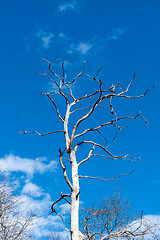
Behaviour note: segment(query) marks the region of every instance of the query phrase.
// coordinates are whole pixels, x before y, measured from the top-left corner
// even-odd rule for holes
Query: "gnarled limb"
[[[71,197],[71,195],[69,194],[63,194],[61,191],[61,197],[54,202],[51,206],[51,209],[52,211],[49,215],[53,213],[54,213],[62,219],[62,221],[66,223],[63,217],[55,210],[54,205],[61,201],[61,200],[65,200],[68,204],[72,204],[65,198],[67,197]]]

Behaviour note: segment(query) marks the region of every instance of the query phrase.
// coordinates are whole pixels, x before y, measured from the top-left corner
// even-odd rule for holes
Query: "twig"
[[[104,181],[113,181],[118,178],[123,176],[127,176],[133,173],[135,170],[131,171],[130,173],[126,174],[122,174],[115,177],[111,179],[106,179],[99,177],[85,176],[83,176],[79,175],[79,178],[85,178],[96,179]]]
[[[27,130],[20,132],[22,131],[17,130],[18,133],[26,134],[29,133],[35,133],[39,135],[40,136],[44,136],[55,133],[59,133],[64,132],[64,130],[54,131],[47,133],[42,134],[36,131],[25,131]]]
[[[118,156],[114,155],[110,152],[103,146],[100,144],[96,143],[92,141],[83,141],[79,143],[75,146],[74,152],[75,151],[76,152],[78,147],[83,144],[91,144],[100,148],[109,154],[112,158],[116,160],[117,159],[126,159],[128,157],[132,159],[138,160],[136,159],[138,158],[133,158],[131,155],[127,154],[123,156]]]
[[[93,144],[93,146],[89,153],[87,158],[83,159],[78,165],[79,166],[85,162],[89,160],[92,155],[92,151],[94,150],[95,146]]]

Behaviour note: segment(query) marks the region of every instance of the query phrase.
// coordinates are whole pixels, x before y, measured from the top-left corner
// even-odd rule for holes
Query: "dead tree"
[[[132,212],[132,205],[122,196],[121,192],[116,192],[108,197],[109,198],[104,199],[100,206],[96,206],[96,204],[89,208],[82,209],[81,216],[82,216],[80,224],[82,231],[85,235],[87,240],[111,240],[109,239],[130,240],[155,239],[160,240],[159,232],[160,228],[160,223],[156,219],[151,221],[143,215],[143,210],[141,214],[136,214]]]
[[[84,65],[80,73],[70,80],[67,79],[64,66],[66,62],[62,62],[62,76],[59,76],[53,69],[53,65],[55,62],[52,63],[44,59],[43,59],[48,65],[48,72],[40,73],[35,73],[46,77],[54,86],[55,91],[45,93],[41,93],[41,95],[46,96],[51,102],[62,125],[62,129],[42,134],[36,131],[25,131],[22,133],[34,133],[40,136],[45,136],[50,134],[59,133],[63,134],[65,139],[65,148],[59,148],[59,161],[63,172],[64,178],[70,189],[70,194],[65,194],[61,193],[61,197],[52,204],[52,212],[58,214],[54,208],[55,204],[62,200],[70,202],[71,206],[71,223],[70,225],[71,239],[76,240],[80,238],[79,227],[79,197],[80,193],[79,180],[81,178],[100,179],[103,181],[108,181],[113,180],[123,175],[127,175],[129,174],[124,174],[117,176],[112,179],[104,179],[99,177],[85,176],[79,175],[78,170],[81,166],[94,157],[103,157],[114,160],[127,160],[131,161],[140,159],[134,159],[131,155],[127,154],[123,156],[114,155],[113,153],[109,151],[107,147],[93,140],[87,140],[87,133],[92,132],[99,134],[105,138],[101,131],[106,127],[111,125],[117,129],[117,131],[121,130],[120,121],[131,119],[141,118],[147,122],[147,120],[142,116],[141,112],[136,114],[135,116],[117,116],[112,104],[112,99],[119,98],[131,99],[144,97],[150,89],[148,89],[144,94],[132,96],[128,94],[129,90],[133,83],[136,75],[135,72],[133,78],[127,87],[123,88],[122,84],[114,85],[113,84],[107,89],[103,89],[102,81],[99,77],[100,68],[94,76],[91,76],[85,72],[86,62],[84,62]],[[109,108],[112,118],[111,120],[105,121],[101,118],[101,123],[95,127],[90,127],[79,131],[81,124],[87,120],[94,114],[96,109],[102,108],[106,108],[106,100],[108,100]],[[82,80],[81,76],[90,79],[96,88],[91,91],[88,88],[81,96],[79,91],[75,91],[74,85],[78,82]],[[85,146],[83,145],[91,146],[87,157],[78,161],[76,157],[80,146]],[[72,126],[69,122],[70,115],[73,115],[77,117],[78,112],[78,118]],[[60,96],[64,101],[63,107],[58,107],[58,100]],[[68,173],[65,161],[68,161],[71,169],[71,177]],[[104,153],[104,154],[95,153],[97,149],[101,149]],[[65,109],[64,118],[63,116],[64,108]]]

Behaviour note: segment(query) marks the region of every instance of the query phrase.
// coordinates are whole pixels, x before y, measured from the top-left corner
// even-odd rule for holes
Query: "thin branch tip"
[[[50,65],[52,64],[47,60],[43,58],[41,59],[46,62]]]

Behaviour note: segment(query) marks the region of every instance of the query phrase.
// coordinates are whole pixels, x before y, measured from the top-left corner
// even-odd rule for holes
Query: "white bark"
[[[99,132],[102,128],[106,126],[111,125],[117,128],[117,131],[113,139],[117,136],[117,132],[122,129],[123,126],[119,126],[118,122],[125,119],[135,119],[139,116],[147,122],[147,121],[140,113],[133,117],[118,117],[114,111],[112,103],[112,99],[121,97],[130,99],[144,97],[150,89],[147,90],[144,94],[140,95],[133,96],[127,95],[129,89],[132,85],[137,72],[134,75],[131,81],[124,91],[120,84],[112,86],[106,90],[102,90],[102,83],[101,78],[99,79],[98,75],[101,69],[99,69],[94,77],[91,76],[84,72],[85,68],[85,61],[83,67],[80,73],[76,75],[74,79],[70,81],[66,81],[66,76],[64,66],[64,62],[62,62],[62,71],[63,75],[61,79],[51,68],[52,63],[44,59],[49,65],[48,67],[50,72],[56,79],[52,79],[46,72],[43,74],[39,74],[46,76],[57,88],[58,92],[48,93],[40,93],[43,95],[47,96],[55,107],[56,113],[58,117],[63,124],[64,130],[49,132],[50,133],[41,134],[35,130],[31,132],[43,136],[59,132],[64,132],[65,141],[66,147],[63,151],[59,148],[60,158],[60,164],[62,168],[65,180],[69,187],[71,191],[71,195],[67,193],[67,196],[71,197],[71,240],[77,240],[84,239],[84,235],[79,232],[79,177],[106,180],[102,178],[93,177],[89,176],[78,176],[78,167],[93,157],[99,156],[107,158],[113,160],[138,160],[127,154],[124,156],[117,156],[108,151],[109,150],[102,145],[93,141],[82,140],[75,146],[74,142],[75,138],[78,140],[78,138],[83,136],[89,132],[93,131],[97,132],[102,135],[106,139],[104,135]],[[102,118],[102,123],[98,126],[85,129],[80,133],[76,134],[77,129],[80,124],[87,119],[94,113],[96,108],[101,106],[103,109],[107,108],[103,106],[102,101],[109,99],[109,106],[111,114],[114,116],[110,122],[104,122]],[[92,93],[88,94],[85,92],[81,97],[77,98],[74,95],[72,91],[72,86],[78,79],[82,74],[86,76],[97,82],[99,86],[99,90],[93,89]],[[91,144],[92,148],[86,158],[82,160],[77,164],[76,156],[76,152],[79,146],[84,144]],[[65,101],[66,111],[65,116],[66,117],[62,118],[58,107],[56,103],[54,97],[57,95],[61,96]],[[84,112],[81,116],[77,121],[74,126],[70,127],[69,120],[70,115],[78,111]],[[68,153],[70,158],[70,162],[71,166],[71,174],[72,182],[67,174],[66,164],[62,161],[66,159],[62,155]],[[94,148],[99,148],[104,151],[106,155],[92,154]],[[63,194],[61,194],[61,198],[57,201],[52,204],[52,212],[56,212],[53,208],[54,204],[65,198]],[[72,107],[83,100],[82,107],[79,103],[72,112],[70,111]],[[72,132],[70,137],[68,130],[68,127],[72,128]],[[110,180],[113,180],[122,175],[120,175]],[[23,131],[24,134],[28,133],[28,131]],[[83,111],[88,109],[87,113]],[[65,87],[65,91],[63,91],[63,87]],[[74,144],[74,151],[72,148]],[[128,173],[123,175],[129,175]]]
[[[71,150],[70,157],[72,169],[72,184],[73,188],[71,196],[71,240],[79,240],[79,186],[78,169],[78,165],[76,159],[75,152]]]
[[[68,104],[66,113],[65,117],[64,126],[64,132],[66,144],[66,148],[68,151],[70,155],[71,166],[72,176],[71,196],[71,240],[78,240],[80,239],[79,226],[79,184],[78,169],[78,165],[76,160],[75,151],[72,150],[71,143],[68,132],[68,123],[70,112],[70,105]]]
[[[64,132],[66,144],[66,149],[68,150],[69,149],[70,141],[70,140],[68,132],[68,121],[70,113],[70,105],[67,105],[67,110],[65,115],[64,128]]]

